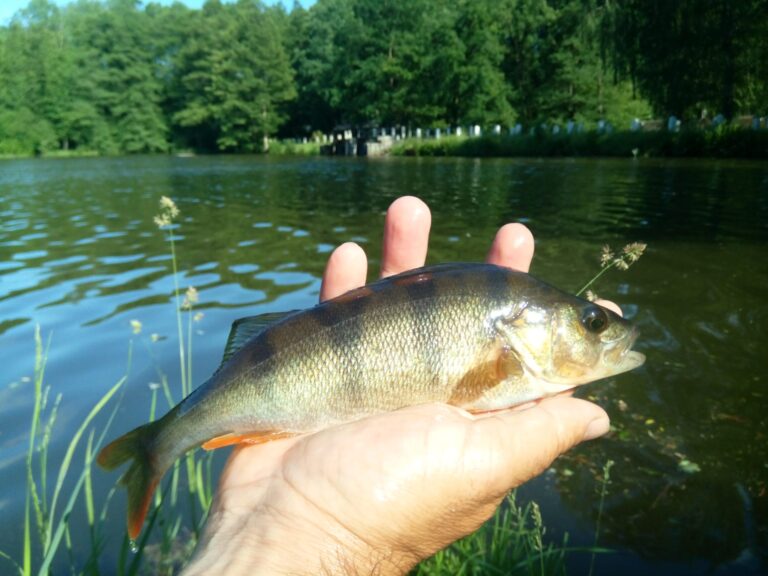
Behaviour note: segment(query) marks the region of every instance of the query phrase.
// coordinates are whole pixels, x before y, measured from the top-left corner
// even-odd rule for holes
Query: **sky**
[[[0,0],[0,25],[4,25],[8,24],[12,16],[18,11],[28,6],[29,0]],[[205,0],[150,0],[165,5],[171,5],[174,1],[178,1],[192,8],[199,8],[204,4]],[[75,0],[53,0],[54,3],[61,7]],[[310,6],[315,0],[301,0],[301,4],[306,7]],[[289,10],[293,4],[293,0],[284,0],[283,2]],[[279,0],[266,0],[264,3],[268,5],[275,4]],[[144,5],[150,2],[145,0]]]

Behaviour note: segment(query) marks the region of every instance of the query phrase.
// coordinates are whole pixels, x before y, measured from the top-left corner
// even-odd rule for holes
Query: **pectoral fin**
[[[287,438],[297,435],[292,432],[260,431],[262,432],[256,432],[244,434],[237,434],[231,433],[216,437],[209,440],[202,444],[202,448],[206,450],[212,450],[236,444],[248,444],[252,445],[264,443],[275,440]]]
[[[487,357],[466,373],[453,390],[448,403],[469,409],[480,400],[489,395],[491,391],[502,383],[523,374],[523,368],[519,360],[512,351],[499,344]]]

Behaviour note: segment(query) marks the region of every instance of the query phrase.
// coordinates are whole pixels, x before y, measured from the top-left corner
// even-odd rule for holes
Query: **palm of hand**
[[[559,453],[590,435],[585,424],[578,424],[591,409],[588,403],[568,398],[552,398],[527,411],[511,411],[476,417],[450,406],[435,404],[417,406],[368,418],[307,436],[273,442],[264,446],[238,448],[231,458],[220,482],[219,495],[211,520],[253,532],[257,541],[269,540],[269,533],[295,532],[305,526],[325,555],[324,566],[334,566],[340,553],[357,568],[384,565],[403,571],[476,528],[489,517],[509,489],[540,473]]]

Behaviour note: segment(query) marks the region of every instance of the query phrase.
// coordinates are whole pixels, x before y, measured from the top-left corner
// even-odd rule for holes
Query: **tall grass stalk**
[[[178,217],[180,213],[178,208],[171,198],[164,196],[160,200],[160,213],[153,219],[160,229],[165,229],[170,243],[176,315],[177,334],[179,346],[179,354],[181,389],[182,399],[191,393],[192,350],[192,309],[197,300],[197,291],[191,286],[187,291],[182,303],[181,296],[177,257],[173,229],[174,219]],[[198,477],[196,470],[195,451],[190,451],[185,456],[186,472],[188,488],[188,495],[189,513],[192,520],[193,531],[197,537],[198,530],[198,514],[196,506],[196,500],[202,503],[206,500],[198,494],[199,488],[197,483]],[[177,496],[178,471],[176,464],[172,478],[173,485],[171,493],[175,504]],[[188,311],[189,315],[186,338],[184,333],[182,315],[184,311]],[[169,394],[169,408],[175,404]]]
[[[603,246],[601,254],[601,269],[575,294],[578,296],[585,292],[601,277],[609,270],[615,268],[624,271],[628,270],[633,264],[639,260],[647,248],[646,244],[638,242],[634,242],[624,246],[620,253],[615,254],[608,245]],[[596,299],[596,295],[588,293],[588,298],[592,300]]]
[[[155,571],[174,562],[179,563],[179,559],[174,557],[173,547],[183,525],[181,512],[177,507],[180,501],[185,503],[192,533],[192,543],[196,542],[202,522],[206,515],[212,499],[211,467],[212,463],[212,453],[200,458],[197,451],[189,451],[182,460],[174,463],[170,476],[170,481],[162,492],[156,491],[150,519],[143,531],[141,540],[136,544],[138,551],[131,559],[128,565],[121,560],[122,574],[134,574],[150,536],[156,528],[160,529],[158,546],[152,545],[153,567]],[[189,287],[184,294],[183,301],[179,278],[179,270],[173,230],[174,220],[181,214],[173,200],[163,196],[160,201],[160,213],[153,219],[160,229],[166,231],[170,246],[172,266],[179,358],[181,389],[181,398],[185,397],[192,391],[192,372],[194,323],[202,317],[201,313],[193,314],[198,295],[194,287]],[[159,392],[161,388],[169,409],[173,407],[177,401],[168,384],[168,377],[160,371],[160,385],[152,388],[150,411],[150,421],[157,417]],[[186,475],[186,489],[180,489],[182,466]],[[182,316],[188,314],[186,328]],[[159,545],[159,558],[155,552]]]
[[[605,497],[606,497],[608,486],[610,483],[610,471],[615,462],[609,459],[606,462],[603,467],[603,476],[601,484],[601,490],[594,538],[593,547],[597,548],[599,538],[601,521],[604,508]],[[593,551],[590,561],[589,576],[592,576],[594,569],[596,555]]]

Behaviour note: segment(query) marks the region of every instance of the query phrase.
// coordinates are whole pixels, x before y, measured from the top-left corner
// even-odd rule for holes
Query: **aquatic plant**
[[[87,518],[91,533],[91,557],[97,556],[100,548],[98,528],[90,474],[93,461],[106,436],[117,409],[117,403],[99,433],[89,426],[127,380],[127,374],[122,377],[96,402],[75,432],[70,441],[58,469],[53,490],[49,495],[48,474],[48,451],[62,395],[58,394],[51,405],[50,400],[51,387],[44,384],[45,371],[51,338],[44,347],[39,326],[35,329],[35,354],[33,386],[33,408],[31,416],[29,443],[26,460],[26,494],[24,512],[23,545],[22,559],[20,564],[7,552],[0,552],[0,557],[13,564],[19,574],[25,576],[35,573],[42,575],[48,574],[55,559],[63,545],[71,558],[73,554],[73,546],[69,528],[71,514],[80,495],[84,494]],[[73,466],[73,458],[87,430],[88,434],[83,466],[79,473]],[[64,492],[65,486],[75,480],[68,494]],[[102,522],[110,494],[100,516]],[[128,365],[130,366],[131,349],[129,345]],[[60,503],[63,509],[57,510]]]
[[[601,268],[581,289],[576,292],[576,295],[580,295],[586,291],[588,299],[594,301],[599,297],[594,293],[588,290],[593,284],[609,270],[613,268],[624,271],[628,270],[631,265],[638,261],[647,248],[646,244],[639,242],[634,242],[624,246],[620,253],[615,254],[609,245],[604,245],[601,252],[600,262]]]
[[[605,463],[603,467],[603,471],[597,517],[595,527],[593,550],[590,560],[589,576],[593,574],[600,531],[602,516],[604,509],[605,500],[610,482],[610,471],[614,464],[614,461],[609,459]]]

